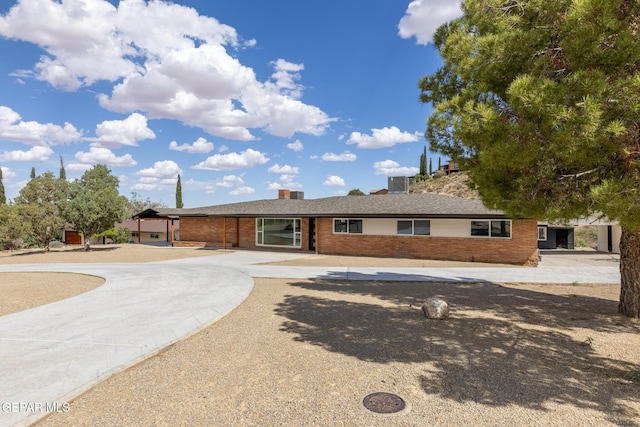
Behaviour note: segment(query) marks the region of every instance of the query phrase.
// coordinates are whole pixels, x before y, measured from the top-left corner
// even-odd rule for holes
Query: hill
[[[431,178],[421,181],[414,181],[410,186],[409,193],[433,193],[471,199],[480,199],[478,192],[466,172],[458,172],[447,175],[443,175]]]

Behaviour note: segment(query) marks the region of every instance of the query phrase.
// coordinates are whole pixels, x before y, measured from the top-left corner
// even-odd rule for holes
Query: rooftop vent
[[[388,177],[388,193],[390,194],[409,193],[409,177],[403,176],[401,177]]]

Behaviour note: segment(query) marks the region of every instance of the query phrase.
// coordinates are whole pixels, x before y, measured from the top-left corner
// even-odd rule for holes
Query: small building
[[[262,248],[310,251],[320,254],[429,259],[537,265],[538,256],[537,239],[537,221],[526,219],[511,219],[499,211],[487,209],[479,200],[465,199],[435,194],[393,194],[352,197],[346,196],[315,199],[291,199],[286,191],[281,190],[278,199],[262,200],[186,209],[153,208],[137,214],[134,218],[141,221],[148,218],[180,219],[180,241],[174,241],[174,246],[184,246],[258,249]]]
[[[552,224],[540,223],[538,226],[538,249],[574,249],[574,226],[557,226]]]

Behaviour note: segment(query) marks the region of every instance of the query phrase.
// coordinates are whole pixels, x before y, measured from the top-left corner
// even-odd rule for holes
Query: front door
[[[560,248],[567,249],[569,248],[569,230],[567,229],[556,229],[556,248]]]
[[[309,250],[314,250],[315,252],[316,246],[316,232],[315,234],[316,219],[314,218],[309,218]]]

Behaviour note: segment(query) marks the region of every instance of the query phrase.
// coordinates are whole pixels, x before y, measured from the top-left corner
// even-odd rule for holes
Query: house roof
[[[425,194],[391,194],[371,196],[344,196],[315,199],[270,199],[185,209],[170,209],[164,208],[150,209],[135,216],[134,218],[165,217],[202,217],[207,216],[224,217],[407,217],[480,218],[504,218],[503,212],[487,209],[480,200],[467,199],[427,193]]]

